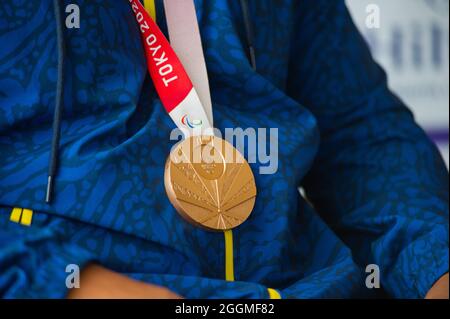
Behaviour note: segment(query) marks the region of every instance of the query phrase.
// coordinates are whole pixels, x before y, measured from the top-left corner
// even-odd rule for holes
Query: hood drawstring
[[[59,0],[53,0],[54,12],[56,20],[57,42],[58,58],[56,96],[54,113],[53,124],[53,132],[50,157],[49,162],[47,187],[45,200],[47,204],[52,201],[53,185],[57,169],[61,127],[61,116],[63,105],[64,92],[63,88],[64,78],[65,43],[64,39],[63,20],[61,8]]]
[[[240,0],[242,11],[244,22],[246,34],[246,38],[249,52],[248,52],[251,64],[253,69],[256,70],[256,56],[254,44],[254,29],[249,15],[249,11],[248,0]]]

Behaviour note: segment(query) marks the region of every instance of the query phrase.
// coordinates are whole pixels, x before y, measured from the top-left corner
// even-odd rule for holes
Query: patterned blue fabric
[[[223,129],[229,127],[277,127],[279,131],[279,168],[274,175],[259,175],[259,163],[252,165],[259,193],[251,218],[234,231],[235,282],[224,281],[224,234],[204,231],[184,222],[169,203],[163,185],[164,162],[170,150],[169,133],[175,126],[165,112],[147,75],[138,29],[127,0],[108,1],[64,0],[65,4],[77,3],[81,10],[81,29],[64,29],[67,46],[66,78],[59,169],[55,187],[55,200],[51,206],[44,203],[55,97],[57,56],[55,21],[51,0],[2,0],[0,4],[0,266],[0,296],[7,298],[26,297],[65,297],[66,264],[84,265],[93,261],[142,281],[163,285],[188,298],[268,298],[267,287],[279,289],[283,298],[338,298],[371,297],[386,293],[391,297],[410,298],[423,297],[435,281],[448,270],[448,174],[441,158],[402,102],[388,90],[384,72],[375,64],[341,0],[249,0],[251,16],[256,30],[257,73],[251,69],[246,54],[245,31],[239,1],[210,0],[196,2],[211,85],[216,127]],[[365,287],[365,266],[372,263],[379,264],[381,271],[382,294]],[[35,211],[31,228],[10,222],[9,215],[13,206],[30,208]],[[305,187],[309,202],[299,195],[298,186]]]

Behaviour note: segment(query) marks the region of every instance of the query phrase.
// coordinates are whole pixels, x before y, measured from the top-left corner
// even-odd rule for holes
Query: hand
[[[69,291],[67,298],[72,299],[181,299],[181,297],[175,293],[164,287],[157,286],[134,280],[130,278],[97,265],[89,265],[82,271],[80,281],[80,288],[74,288]]]
[[[425,299],[449,299],[449,273],[447,273],[438,280],[428,292],[426,296],[425,295]]]

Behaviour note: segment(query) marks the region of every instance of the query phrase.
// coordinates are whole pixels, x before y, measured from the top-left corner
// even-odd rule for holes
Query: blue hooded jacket
[[[249,16],[254,29],[257,71],[253,70],[248,59],[244,16],[238,1],[213,0],[195,1],[211,86],[215,125],[222,131],[226,128],[279,128],[278,171],[270,175],[259,174],[260,163],[251,164],[258,189],[255,208],[247,222],[233,230],[234,281],[225,280],[224,235],[199,229],[181,219],[167,198],[164,187],[164,163],[174,142],[168,137],[175,125],[165,112],[148,75],[138,27],[127,0],[63,0],[61,7],[74,3],[81,8],[81,28],[63,29],[65,45],[64,82],[58,77],[58,46],[55,13],[51,0],[1,0],[0,9],[0,295],[5,298],[66,296],[66,265],[96,263],[139,280],[168,287],[186,298],[268,298],[268,288],[276,289],[283,298],[345,298],[379,296],[376,289],[366,288],[366,265],[379,265],[382,292],[397,298],[422,298],[435,281],[448,271],[448,173],[437,150],[415,122],[408,108],[388,89],[385,73],[373,60],[361,36],[356,29],[342,0],[249,0]],[[46,204],[45,195],[52,142],[57,84],[62,85],[61,133],[53,202]],[[14,207],[27,211],[28,223],[13,218]],[[157,2],[158,24],[166,31],[161,0]],[[299,187],[304,187],[306,196],[299,195]]]

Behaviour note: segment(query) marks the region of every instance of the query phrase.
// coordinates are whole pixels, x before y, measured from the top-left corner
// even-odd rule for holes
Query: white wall
[[[388,74],[390,87],[413,111],[418,122],[422,125],[439,147],[448,165],[449,161],[449,142],[448,138],[449,124],[449,0],[347,0],[347,4],[359,29],[369,43],[375,58],[385,69]],[[369,4],[374,4],[379,8],[380,16],[380,23],[379,28],[369,28],[366,23],[367,17],[375,11],[366,12]]]

